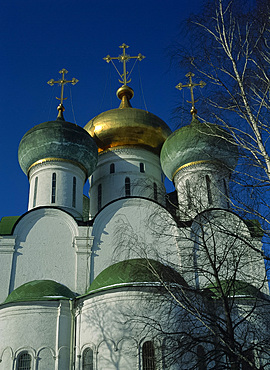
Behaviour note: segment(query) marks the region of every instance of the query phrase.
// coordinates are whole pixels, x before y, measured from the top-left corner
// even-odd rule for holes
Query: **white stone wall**
[[[143,369],[142,364],[142,346],[145,341],[153,341],[154,344],[157,370],[165,369],[166,355],[167,360],[170,364],[169,369],[174,370],[179,370],[179,363],[173,363],[171,356],[172,348],[164,348],[162,345],[166,335],[161,335],[164,333],[177,332],[178,328],[184,326],[182,312],[178,305],[173,307],[170,298],[161,300],[158,292],[154,292],[142,286],[138,286],[138,288],[128,288],[126,287],[114,289],[100,293],[93,294],[83,299],[77,313],[76,326],[76,370],[82,370],[82,356],[85,348],[90,347],[93,351],[94,357],[94,369],[103,370],[112,370]]]
[[[37,208],[27,213],[20,219],[15,228],[14,235],[0,237],[0,260],[1,264],[0,275],[1,284],[0,287],[0,304],[6,299],[10,292],[19,286],[29,281],[34,280],[52,279],[67,286],[73,291],[80,294],[84,294],[89,286],[89,282],[92,247],[93,242],[92,229],[90,226],[79,226],[72,216],[58,209],[52,208]]]
[[[163,184],[162,173],[158,156],[147,150],[136,148],[115,148],[103,153],[99,154],[98,164],[96,169],[90,178],[90,189],[89,193],[90,199],[90,214],[93,218],[98,211],[98,187],[100,184],[102,188],[101,203],[101,208],[110,202],[114,200],[125,196],[125,178],[129,176],[131,184],[130,189],[131,196],[139,196],[154,199],[154,182],[157,186],[157,201],[162,204],[165,204],[165,189]],[[115,168],[115,173],[110,173],[110,167],[113,163]],[[144,172],[140,172],[140,162],[144,167]]]
[[[10,287],[11,291],[28,281],[37,280],[51,279],[67,286],[74,291],[76,287],[76,262],[74,242],[74,238],[78,233],[78,229],[76,221],[69,215],[61,210],[50,208],[41,208],[27,213],[18,223],[14,231],[16,238],[15,251],[13,256],[12,269],[10,277]]]
[[[84,171],[77,166],[65,161],[48,161],[35,166],[30,170],[29,177],[30,186],[29,197],[28,210],[41,206],[53,206],[60,207],[78,218],[82,218],[83,212],[83,188],[86,178]],[[55,202],[52,204],[52,176],[54,172],[56,175],[56,185]],[[73,178],[76,177],[76,199],[75,206],[72,205],[73,195]],[[35,184],[36,178],[38,178],[36,196],[35,207],[34,204]]]
[[[183,264],[183,276],[189,284],[201,289],[216,283],[216,275],[220,281],[234,279],[249,283],[265,293],[269,295],[269,290],[266,275],[264,261],[261,255],[261,250],[262,244],[260,240],[254,240],[251,236],[248,228],[241,218],[231,212],[223,210],[213,210],[204,212],[197,216],[193,222],[189,234],[182,230],[182,241],[181,246],[185,244],[185,248],[181,248],[181,252]],[[186,244],[184,241],[186,236]]]
[[[28,352],[32,358],[32,364],[31,369],[46,370],[61,370],[69,368],[70,347],[71,337],[71,315],[69,301],[63,300],[58,301],[31,302],[19,303],[11,303],[1,306],[0,311],[0,361],[0,370],[8,370],[17,369],[17,363],[18,355],[24,351]]]
[[[209,162],[204,162],[202,163],[194,164],[185,167],[176,174],[174,178],[174,184],[178,194],[179,214],[181,220],[189,220],[195,217],[200,212],[210,208],[220,208],[229,209],[230,205],[228,196],[229,188],[229,178],[230,172],[225,168]]]
[[[94,237],[91,260],[90,274],[90,283],[102,271],[107,267],[114,263],[132,258],[152,258],[166,264],[168,264],[179,270],[181,269],[180,249],[181,247],[178,243],[179,235],[179,231],[175,222],[167,210],[158,204],[149,200],[137,198],[125,198],[112,203],[103,209],[95,219],[92,232]]]

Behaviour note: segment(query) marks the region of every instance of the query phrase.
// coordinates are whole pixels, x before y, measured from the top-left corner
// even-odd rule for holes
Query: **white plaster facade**
[[[0,319],[1,333],[1,357],[2,361],[0,364],[1,369],[17,369],[17,357],[21,352],[26,351],[32,356],[32,365],[31,369],[68,369],[69,364],[71,329],[72,320],[71,319],[71,313],[69,301],[57,300],[58,301],[36,302],[23,302],[19,304],[6,304],[1,311]],[[4,342],[2,338],[5,338]]]
[[[165,359],[162,365],[162,357],[166,357],[166,348],[164,345],[165,337],[160,335],[159,330],[153,331],[146,327],[145,321],[139,317],[145,317],[148,321],[155,320],[161,311],[164,317],[159,320],[164,326],[164,330],[169,332],[176,330],[178,326],[182,326],[183,314],[179,306],[172,308],[170,299],[164,301],[160,305],[160,292],[155,290],[151,284],[139,284],[131,288],[124,285],[107,292],[106,296],[102,293],[97,294],[92,298],[81,299],[81,309],[79,305],[80,314],[77,317],[77,323],[76,328],[77,332],[76,353],[76,368],[81,369],[82,361],[82,354],[85,347],[89,346],[93,349],[96,368],[112,370],[121,369],[142,369],[142,345],[147,340],[154,340],[156,348],[156,356],[160,358],[160,364],[156,369],[162,369],[165,364]],[[169,368],[175,370],[179,369],[180,361],[172,362]],[[192,361],[191,358],[182,359],[182,365],[186,361]],[[104,322],[110,322],[111,325],[104,327]],[[131,323],[131,318],[136,319]],[[171,310],[175,311],[172,316]],[[168,317],[174,318],[171,321]]]
[[[174,183],[177,190],[179,207],[179,215],[182,220],[188,220],[195,217],[199,213],[210,208],[215,208],[230,209],[229,188],[230,171],[223,165],[204,161],[205,162],[192,164],[183,168],[177,172],[174,178]]]
[[[29,172],[29,181],[30,185],[29,196],[28,210],[42,206],[51,206],[60,207],[70,213],[76,218],[81,218],[83,213],[83,189],[86,178],[85,172],[79,167],[67,161],[60,161],[54,160],[52,161],[48,161],[35,165]],[[53,176],[55,176],[55,185],[54,196],[53,198],[52,189]]]
[[[112,201],[126,196],[127,191],[126,181],[127,177],[130,181],[129,189],[130,196],[136,196],[143,197],[158,201],[161,204],[165,205],[165,191],[160,163],[159,156],[147,150],[135,147],[131,148],[127,147],[117,147],[100,154],[98,164],[96,169],[89,179],[91,185],[89,193],[90,199],[90,218],[94,217],[99,210],[107,204]],[[100,187],[100,196],[99,194]]]

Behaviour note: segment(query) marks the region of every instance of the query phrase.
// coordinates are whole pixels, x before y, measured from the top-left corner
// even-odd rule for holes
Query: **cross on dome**
[[[198,86],[202,88],[207,84],[205,82],[201,81],[199,83],[195,83],[192,81],[192,77],[196,76],[195,75],[194,73],[190,72],[185,75],[189,78],[189,83],[185,85],[184,85],[181,83],[180,83],[175,87],[180,90],[185,87],[187,87],[190,89],[191,95],[191,101],[186,101],[191,104],[192,104],[191,113],[191,114],[195,116],[197,114],[197,110],[195,108],[195,103],[199,100],[195,100],[194,97],[193,89],[197,86]]]
[[[127,75],[130,74],[126,69],[126,63],[131,59],[135,59],[140,61],[144,59],[145,57],[140,53],[136,56],[131,56],[127,54],[126,54],[125,50],[130,47],[124,43],[118,47],[122,49],[123,49],[123,54],[122,54],[117,57],[112,57],[109,55],[103,58],[107,63],[110,63],[112,61],[113,64],[118,73],[121,78],[122,79],[118,81],[124,85],[126,85],[131,81],[131,79],[127,80]],[[123,63],[123,74],[120,74],[120,73],[116,67],[113,62],[113,60],[118,60]]]
[[[73,78],[70,80],[66,80],[65,78],[65,74],[67,74],[69,72],[64,68],[58,72],[63,75],[62,76],[58,81],[56,81],[53,79],[49,80],[47,83],[51,86],[55,85],[53,84],[57,84],[61,85],[61,96],[60,98],[56,97],[56,99],[60,100],[60,103],[58,107],[57,108],[59,112],[58,117],[59,118],[63,118],[63,113],[65,109],[63,105],[63,100],[65,100],[68,98],[64,98],[64,85],[68,83],[70,83],[73,85],[75,85],[79,80],[75,78]]]

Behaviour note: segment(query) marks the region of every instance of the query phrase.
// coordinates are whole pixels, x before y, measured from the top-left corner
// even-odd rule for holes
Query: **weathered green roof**
[[[221,298],[222,294],[222,293],[229,297],[239,296],[246,297],[253,297],[262,298],[265,296],[264,295],[259,289],[255,287],[251,284],[244,281],[238,280],[230,281],[232,280],[223,280],[225,281],[221,281],[221,288],[216,285],[218,284],[211,284],[206,288],[211,294],[212,298],[217,299]]]
[[[6,217],[2,217],[1,221],[0,222],[0,235],[11,235],[12,233],[13,228],[16,222],[20,217],[21,216],[8,216]]]
[[[143,282],[156,282],[177,283],[187,287],[187,285],[185,281],[180,274],[170,267],[166,266],[159,262],[154,260],[140,259],[130,259],[115,264],[110,266],[104,270],[98,275],[89,288],[88,292],[95,290],[106,288],[112,286],[123,284],[129,284]]]
[[[228,132],[218,125],[207,123],[203,123],[193,117],[191,124],[188,125],[179,129],[170,135],[165,142],[162,148],[160,156],[162,168],[164,172],[169,179],[172,179],[176,171],[182,166],[189,163],[200,161],[217,161],[223,164],[232,170],[236,166],[238,158],[238,150],[236,145],[234,144],[232,136]]]
[[[34,301],[38,300],[38,301],[58,299],[70,299],[75,297],[75,295],[70,289],[63,285],[55,281],[51,280],[36,280],[24,284],[17,288],[9,294],[4,303],[19,302],[30,301]]]
[[[96,166],[98,154],[96,144],[89,134],[81,127],[65,121],[61,119],[57,119],[56,121],[45,122],[38,125],[29,130],[23,137],[20,143],[18,153],[18,157],[21,168],[27,174],[30,166],[37,161],[47,158],[58,158],[73,161],[83,166],[86,170],[89,176],[94,170]]]

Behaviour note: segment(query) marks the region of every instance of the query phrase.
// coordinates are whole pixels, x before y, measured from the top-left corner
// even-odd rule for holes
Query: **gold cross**
[[[131,59],[136,59],[140,61],[144,59],[145,57],[140,53],[136,56],[131,56],[125,53],[126,48],[129,48],[129,46],[123,43],[123,44],[118,47],[122,49],[123,49],[123,54],[122,54],[117,57],[112,57],[109,55],[105,56],[107,57],[102,58],[108,63],[113,60],[118,60],[123,63],[123,74],[121,75],[117,69],[116,67],[115,67],[122,80],[119,80],[119,82],[125,85],[131,81],[131,79],[129,80],[127,80],[127,76],[129,73],[126,69],[126,63]]]
[[[192,82],[192,77],[196,76],[192,73],[190,72],[185,75],[189,78],[189,83],[185,85],[184,85],[181,83],[180,83],[175,87],[180,90],[185,87],[187,87],[190,89],[191,95],[191,101],[187,101],[187,102],[192,104],[191,113],[192,115],[196,115],[197,111],[195,108],[195,103],[199,100],[194,100],[194,97],[193,90],[196,86],[200,86],[202,89],[206,84],[206,83],[202,81],[196,84],[197,83]]]
[[[60,106],[59,104],[60,109],[57,109],[64,111],[63,102],[63,100],[65,100],[68,98],[64,98],[64,86],[66,83],[70,83],[73,85],[74,85],[79,81],[75,78],[72,78],[72,80],[66,80],[65,78],[65,74],[66,74],[69,72],[64,68],[58,72],[61,74],[62,74],[62,76],[60,80],[56,81],[54,81],[54,79],[49,80],[47,83],[51,86],[55,85],[53,84],[57,84],[61,85],[61,97],[59,98],[56,97],[56,99],[60,100]]]

